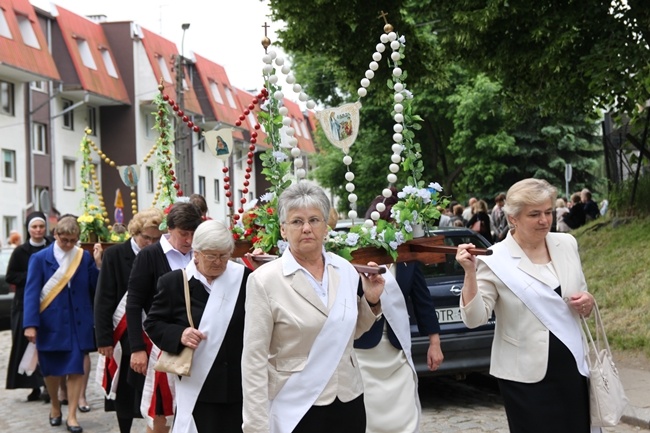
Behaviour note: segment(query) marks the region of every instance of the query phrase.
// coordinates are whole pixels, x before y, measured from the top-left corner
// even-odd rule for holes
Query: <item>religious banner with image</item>
[[[336,108],[326,109],[315,113],[326,136],[331,143],[338,148],[342,149],[345,154],[349,153],[349,149],[356,139],[359,127],[359,111],[362,104],[358,101],[354,103],[345,104]]]
[[[126,165],[117,167],[121,179],[126,186],[130,188],[135,188],[139,180],[140,174],[140,166],[136,164]]]
[[[226,160],[232,151],[232,146],[233,142],[232,137],[232,128],[228,127],[224,127],[217,130],[205,131],[204,136],[206,144],[211,153],[216,157],[223,160]]]

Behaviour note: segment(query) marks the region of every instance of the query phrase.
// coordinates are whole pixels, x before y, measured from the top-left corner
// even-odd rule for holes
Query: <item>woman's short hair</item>
[[[524,207],[530,205],[537,205],[549,202],[553,205],[557,197],[557,189],[545,180],[541,179],[529,178],[519,181],[511,186],[506,195],[506,201],[503,210],[506,215],[511,216],[518,216]]]
[[[279,221],[283,224],[286,220],[288,212],[295,209],[316,208],[320,210],[323,218],[327,219],[331,205],[329,199],[323,189],[313,183],[306,181],[301,181],[290,186],[283,191],[278,200],[278,209]]]
[[[192,249],[195,251],[213,250],[233,252],[235,243],[231,232],[223,222],[215,220],[207,220],[200,224],[194,233],[192,244]]]
[[[164,218],[164,214],[162,210],[156,207],[152,207],[141,211],[134,215],[128,225],[128,229],[130,236],[135,236],[141,233],[144,229],[153,227],[158,228]]]
[[[189,198],[189,202],[195,204],[199,209],[203,215],[207,214],[208,210],[208,208],[207,203],[205,199],[202,195],[194,193],[195,194],[191,194]]]
[[[71,215],[66,215],[61,218],[57,223],[55,231],[57,235],[62,234],[79,236],[80,232],[80,228],[76,217]]]
[[[562,208],[566,207],[566,204],[563,198],[562,199],[561,197],[556,199],[556,208]]]
[[[473,211],[474,215],[475,214],[479,212],[483,212],[487,213],[488,211],[488,206],[486,201],[484,200],[478,200],[472,205]]]
[[[169,229],[177,229],[190,231],[194,232],[203,220],[200,209],[194,204],[186,202],[178,202],[175,203],[167,216],[167,225]]]

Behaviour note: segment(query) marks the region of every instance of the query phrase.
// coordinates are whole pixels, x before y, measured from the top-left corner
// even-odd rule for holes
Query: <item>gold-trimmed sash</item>
[[[59,269],[50,278],[41,291],[41,299],[39,312],[43,312],[51,303],[54,299],[68,283],[76,271],[81,262],[83,255],[83,249],[76,247],[76,254],[69,261],[68,267],[60,266]],[[65,269],[65,271],[59,272],[60,269]]]

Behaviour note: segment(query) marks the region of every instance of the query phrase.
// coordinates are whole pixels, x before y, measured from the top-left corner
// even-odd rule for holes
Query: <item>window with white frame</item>
[[[47,90],[47,86],[46,88],[47,82],[45,81],[32,81],[30,84],[30,89],[42,92],[46,92]]]
[[[296,135],[300,137],[302,136],[302,132],[299,126],[298,122],[294,117],[293,122],[293,127]]]
[[[212,81],[210,81],[210,87],[212,95],[215,101],[221,104],[224,104],[223,98],[216,82]]]
[[[154,171],[153,167],[149,166],[146,166],[147,184],[147,191],[148,193],[152,193],[154,192],[155,180]]]
[[[73,101],[63,99],[62,101],[64,114],[63,115],[63,126],[65,129],[74,130],[74,109],[70,109],[73,105]]]
[[[118,78],[118,75],[110,53],[108,49],[104,48],[100,49],[102,59],[104,63],[104,65],[107,71],[108,75],[114,78]]]
[[[214,201],[217,203],[221,202],[220,201],[220,180],[218,179],[214,179]]]
[[[16,18],[18,22],[20,32],[24,43],[29,46],[40,50],[40,45],[34,30],[32,21],[26,16],[21,14],[16,14]]]
[[[14,84],[8,82],[0,81],[0,114],[10,115],[13,116],[14,114]]]
[[[76,186],[76,161],[68,158],[64,158],[63,163],[63,189],[68,190],[75,190]]]
[[[96,136],[97,136],[97,121],[96,117],[97,115],[97,111],[96,107],[88,106],[87,109],[87,126],[90,130],[91,131],[89,135]]]
[[[236,104],[230,88],[224,86],[225,93],[230,107],[234,109],[237,109],[237,105]]]
[[[155,131],[153,130],[155,123],[155,119],[154,114],[149,111],[151,110],[145,109],[143,114],[145,137],[150,138],[154,137],[154,135]]]
[[[173,83],[169,69],[169,66],[166,61],[164,57],[160,55],[156,55],[158,64],[160,69],[163,76],[164,81],[169,83]]]
[[[307,128],[306,123],[308,122],[304,121],[300,123],[300,126],[304,137],[309,138],[310,138],[310,134],[308,129]]]
[[[2,180],[16,181],[16,151],[9,149],[2,149]]]
[[[206,178],[203,176],[198,176],[198,192],[201,196],[205,197],[206,195]]]
[[[32,149],[34,153],[43,154],[48,154],[47,137],[47,127],[45,124],[34,122],[32,125]]]
[[[13,39],[12,34],[5,16],[4,10],[0,7],[0,36],[10,39]]]
[[[258,122],[256,116],[256,114],[252,111],[250,111],[248,115],[248,118],[249,122],[254,129],[255,126]]]
[[[77,38],[76,41],[79,52],[83,65],[92,70],[98,70],[94,59],[89,45],[86,40],[81,38]]]

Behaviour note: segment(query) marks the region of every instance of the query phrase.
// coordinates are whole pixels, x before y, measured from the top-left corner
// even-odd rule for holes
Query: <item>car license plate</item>
[[[461,322],[462,320],[460,311],[460,307],[456,307],[454,308],[440,308],[436,309],[436,314],[438,318],[439,323],[454,323]]]

